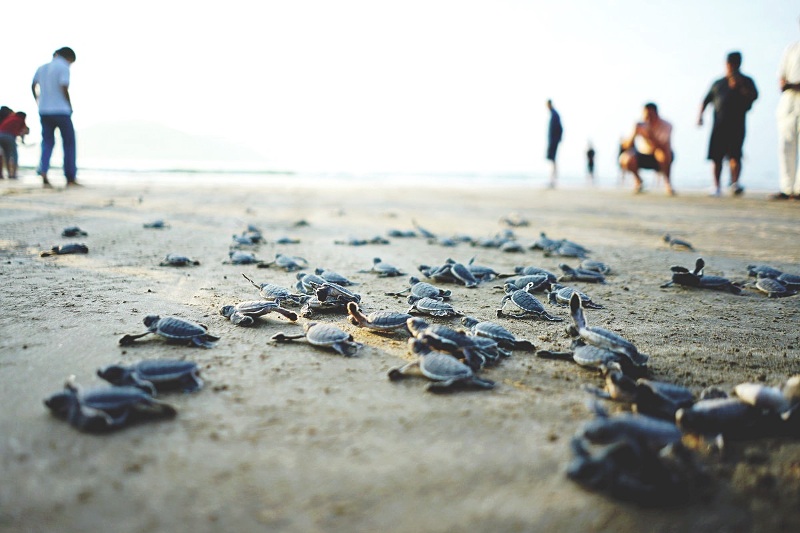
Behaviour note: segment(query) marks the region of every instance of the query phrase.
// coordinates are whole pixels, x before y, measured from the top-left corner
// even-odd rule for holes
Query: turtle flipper
[[[279,332],[271,337],[271,340],[278,342],[286,342],[298,339],[305,338],[305,334],[289,335],[284,334],[283,332]]]
[[[540,350],[536,352],[536,356],[540,358],[549,359],[555,359],[573,361],[573,352],[557,352],[546,350]]]
[[[237,312],[233,312],[229,317],[232,323],[237,326],[248,327],[253,325],[255,321],[253,317],[245,315],[241,313]]]
[[[419,361],[415,361],[405,365],[401,367],[397,367],[393,368],[388,371],[387,376],[391,381],[395,381],[406,378],[410,375],[409,371],[414,368],[419,368]]]
[[[279,306],[271,310],[287,318],[292,321],[296,321],[298,318],[298,314],[292,311]]]
[[[145,336],[152,333],[150,330],[146,332],[141,334],[133,335],[125,335],[119,340],[119,344],[125,346],[133,344],[135,340]]]

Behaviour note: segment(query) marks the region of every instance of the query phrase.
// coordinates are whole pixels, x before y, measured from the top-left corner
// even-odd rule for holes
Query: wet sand
[[[557,271],[561,260],[527,248],[540,234],[577,241],[614,269],[606,285],[574,284],[607,308],[586,312],[591,324],[617,331],[651,356],[651,377],[700,389],[714,384],[727,390],[747,380],[777,385],[800,371],[800,296],[772,300],[749,290],[742,295],[659,286],[670,278],[670,265],[692,266],[699,255],[707,262],[706,272],[745,281],[747,264],[764,263],[800,274],[800,202],[770,202],[762,195],[720,199],[688,194],[669,199],[657,191],[634,197],[626,190],[544,190],[523,186],[512,188],[361,187],[340,183],[311,188],[289,178],[274,178],[262,187],[93,186],[77,190],[42,191],[28,184],[0,184],[0,274],[3,280],[0,349],[0,464],[0,531],[116,531],[796,531],[800,524],[800,439],[758,439],[729,443],[725,456],[696,451],[715,479],[711,499],[674,509],[646,509],[583,490],[565,477],[571,435],[590,417],[582,384],[603,385],[598,375],[565,362],[544,360],[521,351],[481,375],[498,382],[494,391],[436,395],[427,393],[422,378],[390,383],[386,371],[411,360],[404,335],[379,335],[351,326],[342,315],[320,315],[319,320],[336,324],[365,345],[356,358],[346,358],[299,341],[279,345],[269,340],[277,332],[297,333],[302,327],[272,313],[250,328],[237,327],[218,313],[220,306],[259,297],[242,273],[258,281],[293,287],[296,273],[225,264],[232,235],[251,223],[262,228],[268,242],[253,250],[266,261],[281,253],[305,257],[311,266],[332,269],[353,279],[365,310],[408,310],[405,298],[384,295],[408,287],[408,276],[384,279],[367,272],[376,256],[415,276],[419,265],[471,259],[505,273],[517,266],[534,265]],[[162,396],[180,412],[174,420],[141,424],[104,436],[86,435],[50,415],[42,402],[73,374],[84,387],[103,384],[94,372],[101,366],[153,358],[188,359],[200,364],[206,388],[195,394]],[[502,293],[490,281],[472,289],[451,285],[453,306],[468,315],[499,322],[541,349],[566,349],[565,323],[494,318]],[[463,244],[447,248],[420,238],[390,238],[389,245],[342,246],[336,240],[385,236],[390,229],[410,230],[413,220],[438,235],[490,236],[509,227],[499,221],[513,212],[530,224],[512,229],[526,249],[517,254]],[[174,315],[204,323],[222,339],[211,349],[170,345],[151,335],[126,348],[116,343],[123,334],[143,332],[142,318],[147,314]],[[90,254],[40,257],[39,252],[67,242],[86,242]],[[157,266],[167,253],[179,253],[201,261],[197,267],[173,268]],[[692,241],[697,252],[670,249],[660,238],[666,233]],[[62,227],[78,225],[90,234],[77,240],[59,237]],[[142,224],[160,218],[170,223],[166,230],[143,229]],[[569,321],[567,310],[547,305],[550,312]],[[275,245],[284,236],[300,239],[300,244]],[[430,320],[458,326],[456,318]]]

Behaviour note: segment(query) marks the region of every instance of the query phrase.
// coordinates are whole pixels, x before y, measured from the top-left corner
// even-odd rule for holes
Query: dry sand
[[[581,384],[602,385],[598,377],[585,369],[519,352],[483,374],[498,383],[496,390],[440,396],[425,392],[424,380],[387,381],[386,370],[411,360],[403,335],[381,336],[353,327],[340,315],[321,316],[350,332],[365,346],[356,358],[345,358],[300,342],[278,345],[269,341],[274,332],[297,332],[301,326],[270,314],[252,328],[238,328],[217,313],[221,305],[258,297],[241,275],[292,287],[295,273],[224,264],[232,235],[251,222],[263,228],[270,242],[285,235],[302,240],[294,245],[263,244],[255,251],[266,260],[279,251],[307,258],[311,266],[330,268],[355,279],[365,310],[407,310],[406,300],[383,294],[407,287],[407,277],[385,279],[363,272],[376,256],[414,275],[419,264],[471,259],[505,273],[517,265],[538,265],[555,271],[560,260],[533,250],[513,254],[465,245],[447,249],[419,238],[392,239],[390,245],[335,246],[337,238],[385,236],[389,229],[412,229],[412,219],[439,235],[490,236],[505,228],[498,219],[515,212],[531,224],[514,230],[523,244],[531,244],[540,233],[581,242],[616,270],[605,286],[575,284],[607,308],[589,312],[590,323],[620,332],[651,356],[652,377],[700,389],[711,384],[728,389],[746,380],[777,384],[800,371],[799,296],[772,300],[748,290],[744,295],[660,287],[674,264],[691,266],[699,254],[707,261],[706,272],[744,281],[748,264],[763,263],[800,273],[800,203],[770,202],[763,195],[721,200],[689,194],[667,199],[658,191],[634,198],[627,190],[542,191],[532,187],[463,189],[361,187],[337,183],[323,189],[275,177],[260,187],[91,187],[63,192],[4,182],[0,199],[0,243],[3,311],[0,321],[0,466],[0,531],[714,531],[797,531],[800,526],[800,440],[764,439],[730,443],[727,456],[701,455],[716,479],[712,499],[676,509],[645,509],[587,492],[565,478],[569,438],[589,415]],[[139,425],[105,436],[86,435],[50,415],[42,403],[71,373],[85,386],[101,385],[94,370],[109,363],[129,363],[148,358],[185,358],[199,363],[207,386],[198,394],[163,397],[180,411],[175,420]],[[125,349],[116,343],[123,334],[141,332],[146,314],[176,315],[205,323],[223,339],[212,350],[170,345],[151,335]],[[487,282],[474,290],[452,285],[454,307],[470,315],[492,320],[502,294]],[[567,348],[563,323],[501,319],[510,330],[546,349]],[[73,240],[87,243],[89,255],[40,257],[38,252]],[[201,266],[180,269],[157,266],[170,251],[199,259]],[[660,240],[665,231],[692,241],[698,252],[672,251]],[[82,239],[62,239],[61,228],[77,224],[90,234]],[[145,230],[141,225],[161,217],[171,224],[166,230]]]

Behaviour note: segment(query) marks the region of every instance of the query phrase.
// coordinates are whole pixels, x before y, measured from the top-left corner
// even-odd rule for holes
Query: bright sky
[[[101,123],[135,119],[153,121],[188,132],[224,137],[257,149],[278,167],[294,169],[420,171],[510,171],[545,174],[546,98],[552,98],[562,117],[566,135],[558,156],[563,175],[583,176],[587,140],[594,142],[601,175],[614,176],[618,138],[628,133],[646,101],[654,101],[674,127],[676,177],[711,174],[705,158],[711,117],[709,108],[704,129],[695,126],[699,104],[713,81],[723,75],[725,55],[736,48],[744,53],[743,72],[753,77],[762,95],[749,115],[743,174],[766,176],[777,183],[775,110],[778,96],[776,70],[783,48],[800,37],[800,5],[794,0],[560,0],[420,0],[280,0],[200,2],[138,0],[134,2],[39,0],[35,2],[13,2],[3,7],[2,41],[6,50],[0,84],[0,103],[30,112],[33,142],[38,142],[38,125],[30,88],[32,74],[59,46],[72,46],[78,57],[72,69],[73,118],[78,131]]]

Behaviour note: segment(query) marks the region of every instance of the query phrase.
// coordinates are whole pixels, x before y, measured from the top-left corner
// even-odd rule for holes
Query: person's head
[[[546,102],[546,104],[547,108],[552,110],[553,109],[552,100],[548,99]]]
[[[739,71],[742,61],[742,57],[741,52],[735,51],[728,54],[726,60],[726,69],[728,74],[734,73]]]
[[[54,52],[54,56],[59,56],[71,63],[75,62],[76,58],[76,54],[71,48],[67,47],[62,47]]]
[[[646,122],[651,122],[659,117],[657,105],[652,102],[648,102],[650,103],[646,103],[643,109],[643,117]]]
[[[11,114],[13,111],[10,107],[3,105],[4,106],[0,106],[0,120],[1,120]]]
[[[16,115],[24,120],[27,116],[27,115],[25,112],[19,111],[15,113]]]

